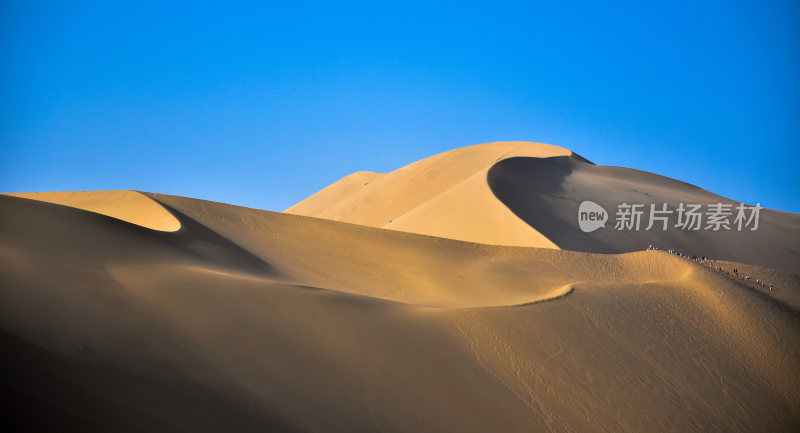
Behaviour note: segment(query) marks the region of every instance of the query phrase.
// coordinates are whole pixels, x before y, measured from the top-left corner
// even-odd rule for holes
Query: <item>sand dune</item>
[[[505,206],[494,199],[486,183],[488,172],[492,165],[506,158],[523,156],[540,157],[571,155],[572,151],[552,145],[524,142],[498,142],[460,148],[427,158],[386,174],[360,172],[350,175],[284,211],[285,212],[409,232],[489,244],[558,248],[552,242],[517,217]]]
[[[162,231],[175,231],[180,229],[180,222],[156,202],[151,200],[138,191],[121,190],[119,191],[76,191],[52,192],[11,193],[7,195],[53,203],[93,212],[115,218],[151,229]]]
[[[461,148],[428,158],[386,174],[360,172],[347,177],[289,208],[285,212],[416,233],[488,244],[556,248],[598,253],[620,253],[642,250],[653,244],[691,254],[768,266],[796,274],[800,272],[800,215],[766,209],[761,210],[758,231],[716,231],[646,230],[646,220],[639,231],[616,231],[611,223],[604,229],[585,234],[579,229],[577,219],[579,203],[588,200],[600,204],[613,216],[621,203],[662,206],[666,204],[674,211],[680,203],[708,205],[716,202],[734,206],[738,203],[683,182],[634,169],[596,165],[565,149],[544,144],[524,142],[496,142]]]
[[[796,352],[800,338],[797,277],[752,265],[747,270],[780,281],[776,291],[761,290],[710,269],[660,251],[611,254],[481,244],[297,215],[269,212],[174,196],[146,194],[180,224],[177,231],[152,230],[136,222],[52,203],[0,195],[0,343],[3,347],[4,394],[12,397],[6,424],[34,431],[68,426],[77,431],[451,431],[455,432],[518,431],[794,431],[800,426],[800,364]],[[411,212],[442,196],[429,191],[403,205]],[[446,190],[478,186],[465,182],[484,168],[452,177]],[[104,209],[122,207],[115,194],[103,193]],[[377,176],[360,175],[349,181],[351,190]],[[499,191],[497,203],[512,213],[507,196]],[[388,199],[373,216],[383,218],[391,207]],[[486,190],[499,190],[486,180]]]

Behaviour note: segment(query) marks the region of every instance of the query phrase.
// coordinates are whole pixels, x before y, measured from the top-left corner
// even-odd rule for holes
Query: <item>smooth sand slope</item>
[[[618,204],[642,204],[648,213],[652,203],[659,209],[666,203],[674,211],[680,203],[706,205],[716,203],[731,204],[734,208],[738,203],[683,182],[634,169],[596,165],[566,149],[544,144],[525,142],[497,142],[466,147],[437,155],[385,174],[359,172],[349,176],[289,208],[285,212],[467,241],[499,245],[557,248],[596,253],[619,253],[643,250],[652,244],[679,250],[687,254],[758,264],[800,274],[800,215],[766,209],[761,211],[758,230],[683,231],[674,227],[678,215],[671,215],[670,230],[646,230],[649,214],[644,215],[639,231],[615,231],[613,222]],[[578,227],[578,207],[586,199],[602,205],[611,217],[605,229],[585,234]]]
[[[75,431],[290,431],[493,432],[794,431],[800,427],[800,314],[796,276],[754,266],[747,268],[781,282],[776,291],[762,290],[657,250],[610,256],[551,249],[492,246],[178,197],[147,194],[158,207],[107,203],[140,214],[168,212],[180,223],[179,231],[160,231],[86,210],[17,197],[0,196],[0,336],[5,424],[40,431],[68,425]]]

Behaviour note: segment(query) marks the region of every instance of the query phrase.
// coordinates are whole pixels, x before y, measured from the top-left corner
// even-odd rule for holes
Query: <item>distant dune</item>
[[[793,270],[797,215],[771,211],[764,214],[765,238],[694,237],[682,233],[654,239],[683,248],[718,252],[720,258],[755,257],[747,264],[724,261],[703,265],[663,251],[612,252],[647,248],[647,239],[605,231],[575,235],[573,202],[590,197],[605,207],[638,191],[648,200],[727,200],[690,185],[630,169],[596,166],[562,148],[524,143],[494,143],[448,152],[387,174],[357,172],[288,210],[296,214],[271,212],[182,197],[129,191],[0,195],[0,349],[2,353],[3,424],[10,431],[90,431],[561,432],[707,432],[798,431],[800,425],[800,279]],[[728,275],[734,267],[754,278],[748,282]]]
[[[796,274],[800,273],[800,215],[766,209],[761,211],[758,230],[692,231],[672,230],[645,230],[646,224],[638,231],[617,231],[611,226],[586,234],[578,228],[578,209],[581,202],[589,200],[602,206],[613,216],[619,204],[642,204],[647,212],[653,203],[659,210],[664,203],[674,211],[680,203],[708,205],[714,203],[730,204],[734,208],[738,203],[684,182],[630,168],[599,166],[568,150],[545,144],[526,142],[497,142],[466,147],[436,155],[386,174],[359,172],[346,177],[286,210],[290,213],[486,244],[556,248],[599,253],[620,253],[642,250],[653,244],[690,254],[770,266]]]
[[[419,161],[387,174],[360,172],[350,175],[286,210],[286,213],[305,215],[403,231],[489,244],[557,248],[554,243],[515,215],[513,211],[495,198],[487,183],[488,172],[494,164],[506,158],[526,156],[535,157],[569,156],[573,152],[556,146],[523,142],[499,142],[460,148]]]

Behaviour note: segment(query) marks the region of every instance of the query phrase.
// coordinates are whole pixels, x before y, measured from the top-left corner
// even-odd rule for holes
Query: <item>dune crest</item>
[[[104,215],[154,230],[169,232],[178,231],[181,227],[180,222],[168,211],[158,203],[140,192],[131,190],[112,190],[110,191],[69,191],[49,192],[9,193],[5,195],[41,201],[71,207]]]
[[[573,152],[560,147],[539,143],[517,141],[486,143],[452,150],[413,163],[389,173],[358,172],[348,176],[289,208],[283,212],[453,239],[497,245],[558,248],[554,243],[523,221],[493,197],[486,181],[488,170],[497,162],[507,158],[522,156],[533,157],[570,156]]]
[[[600,253],[621,253],[645,249],[649,244],[675,249],[686,254],[761,265],[800,275],[800,215],[763,208],[759,214],[758,230],[737,230],[733,223],[730,228],[717,231],[707,229],[704,218],[702,228],[697,230],[683,230],[673,227],[677,220],[676,210],[681,203],[701,205],[704,212],[713,204],[723,204],[732,209],[731,222],[735,216],[738,202],[679,180],[631,168],[596,165],[577,158],[560,156],[543,158],[519,157],[507,158],[497,163],[489,170],[487,180],[493,195],[518,217],[563,249]],[[579,205],[586,200],[598,204],[609,213],[609,222],[604,229],[586,233],[579,229],[577,220]],[[640,228],[636,230],[617,230],[613,222],[618,206],[623,203],[638,204],[644,209]],[[669,229],[665,230],[656,226],[651,230],[646,229],[651,205],[660,210],[665,204],[671,211]]]

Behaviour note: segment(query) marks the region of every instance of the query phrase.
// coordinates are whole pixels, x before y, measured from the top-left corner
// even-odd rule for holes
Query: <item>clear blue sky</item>
[[[645,2],[449,2],[432,6],[427,2],[235,3],[178,2],[46,2],[3,0],[0,7],[0,191],[135,189],[196,197],[279,211],[355,170],[391,171],[413,161],[453,148],[490,141],[523,140],[546,142],[571,149],[596,163],[632,167],[680,179],[737,200],[800,213],[800,3],[796,1]]]

